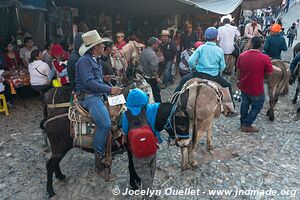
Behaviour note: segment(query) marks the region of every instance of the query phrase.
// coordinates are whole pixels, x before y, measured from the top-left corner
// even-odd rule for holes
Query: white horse
[[[113,48],[112,65],[112,67],[118,71],[121,71],[126,72],[129,65],[130,64],[134,65],[132,66],[138,66],[140,63],[141,53],[142,49],[146,46],[144,44],[136,42],[137,41],[130,41],[120,50],[116,49],[118,48]]]

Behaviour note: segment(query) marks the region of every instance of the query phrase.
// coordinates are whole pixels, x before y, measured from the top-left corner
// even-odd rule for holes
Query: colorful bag
[[[146,109],[147,108],[143,107],[139,115],[135,116],[133,116],[129,110],[125,112],[128,122],[129,129],[128,134],[128,138],[129,148],[133,155],[137,158],[146,158],[151,156],[155,154],[157,150],[158,140],[148,123],[146,115]]]

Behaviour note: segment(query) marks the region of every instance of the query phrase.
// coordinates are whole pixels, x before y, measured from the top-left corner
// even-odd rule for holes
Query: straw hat
[[[109,41],[111,40],[107,38],[101,38],[97,31],[95,30],[94,30],[87,32],[82,35],[83,43],[80,48],[79,51],[80,56],[83,56],[88,50],[97,45],[104,42]]]
[[[124,38],[125,37],[124,33],[119,32],[115,35],[118,37],[123,37]]]
[[[221,19],[222,24],[225,18],[226,20],[226,18],[230,20],[230,22],[234,21],[234,19],[231,14],[227,14],[229,15],[222,16]]]
[[[170,34],[169,30],[162,30],[161,34],[159,35],[164,36],[170,36]]]

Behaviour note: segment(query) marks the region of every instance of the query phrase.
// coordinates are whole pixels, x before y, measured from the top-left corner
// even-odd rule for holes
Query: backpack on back
[[[146,113],[146,109],[147,108],[143,107],[140,113],[136,116],[132,115],[130,109],[125,112],[128,122],[128,127],[129,129],[128,134],[128,138],[129,148],[133,155],[137,158],[146,158],[151,156],[155,154],[157,150],[158,139],[157,138],[153,132],[147,120]]]

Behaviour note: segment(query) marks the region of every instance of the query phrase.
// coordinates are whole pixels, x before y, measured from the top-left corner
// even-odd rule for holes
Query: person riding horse
[[[287,50],[287,45],[285,39],[282,34],[281,32],[281,28],[282,28],[279,24],[275,24],[271,27],[270,32],[270,36],[267,37],[265,43],[264,48],[264,52],[268,55],[273,59],[281,59],[281,52]]]
[[[224,25],[218,28],[218,34],[219,46],[222,48],[224,52],[226,65],[227,67],[224,72],[230,75],[232,74],[232,70],[235,66],[236,60],[238,58],[238,54],[240,54],[235,50],[235,46],[234,44],[235,38],[240,36],[240,32],[238,30],[236,26],[232,26],[230,23],[235,19],[230,15],[226,15],[221,18],[221,21]]]
[[[195,70],[183,77],[174,92],[174,93],[180,91],[185,83],[189,80],[196,77],[209,80],[214,81],[221,85],[223,87],[228,87],[231,95],[232,95],[231,85],[226,79],[221,76],[222,71],[225,69],[226,65],[225,66],[224,52],[221,48],[216,45],[217,38],[218,34],[218,30],[213,27],[209,27],[205,32],[205,37],[207,42],[201,46],[193,53],[189,59],[189,67]],[[231,113],[226,116],[233,116],[233,113]]]
[[[108,94],[117,94],[121,93],[121,88],[117,87],[111,87],[103,83],[102,66],[97,62],[97,58],[101,56],[104,48],[103,44],[106,40],[101,38],[96,30],[92,30],[82,35],[83,43],[80,48],[79,51],[82,56],[79,60],[76,65],[75,82],[75,91],[77,95],[81,105],[86,108],[89,112],[93,120],[96,125],[96,131],[94,139],[95,165],[95,169],[97,174],[101,177],[107,180],[115,180],[116,176],[110,173],[106,168],[107,168],[104,163],[105,153],[105,147],[107,139],[111,126],[111,122],[110,118],[109,113],[104,103],[103,98]]]

